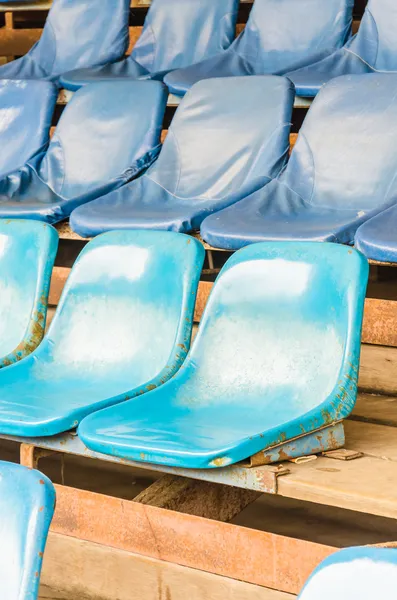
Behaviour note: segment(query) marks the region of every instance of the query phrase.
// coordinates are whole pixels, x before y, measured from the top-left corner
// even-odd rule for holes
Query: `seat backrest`
[[[234,38],[239,0],[152,0],[152,4],[147,15],[142,33],[132,53],[133,58],[151,73],[186,67],[209,57],[229,47]]]
[[[54,85],[48,82],[37,81],[0,80],[0,179],[6,175],[22,166],[48,142],[51,122],[57,98],[57,91]]]
[[[397,127],[397,74],[367,74],[365,75],[343,76],[331,81],[321,89],[308,114],[301,129],[287,168],[281,178],[284,183],[311,205],[341,209],[356,209],[358,213],[376,208],[387,202],[395,195],[397,186],[397,139],[393,134]]]
[[[193,198],[204,201],[232,194],[249,181],[261,178],[271,177],[277,173],[289,147],[289,134],[294,95],[294,89],[289,80],[279,77],[261,76],[245,78],[239,77],[204,80],[193,86],[183,99],[172,122],[159,158],[149,170],[146,175],[180,199]]]
[[[48,295],[52,270],[58,246],[58,236],[56,230],[45,224],[29,220],[2,220],[0,222],[0,368],[7,366],[31,353],[41,341],[44,334]]]
[[[75,198],[101,186],[123,175],[133,164],[159,144],[160,137],[167,96],[164,85],[156,81],[141,82],[125,80],[126,81],[100,82],[84,87],[77,91],[63,113],[39,170],[39,175],[57,195],[67,199]]]
[[[358,547],[343,550],[333,554],[322,562],[309,579],[299,596],[299,600],[335,600],[358,600],[391,599],[395,597],[397,586],[397,549],[387,548]]]
[[[369,0],[367,5],[357,34],[349,45],[349,50],[358,55],[373,68],[380,71],[397,71],[397,39],[395,33],[397,26],[397,3],[393,0]]]
[[[194,375],[192,382],[196,408],[206,405],[209,396],[215,398],[220,416],[225,407],[241,401],[242,397],[247,408],[246,423],[255,422],[259,412],[265,413],[269,429],[276,429],[288,421],[291,438],[302,433],[301,424],[310,425],[301,418],[293,425],[298,416],[306,415],[309,422],[312,417],[310,413],[315,409],[317,419],[320,405],[336,388],[342,399],[338,406],[324,406],[324,419],[340,418],[352,410],[356,398],[358,363],[360,348],[361,325],[368,272],[368,264],[364,257],[356,251],[344,246],[314,243],[265,242],[250,245],[232,255],[218,276],[204,312],[199,331],[186,361],[184,373],[193,365]],[[184,387],[180,396],[190,396]]]
[[[66,285],[55,316],[42,344],[37,351],[46,362],[52,362],[51,373],[55,376],[57,367],[61,372],[67,367],[68,376],[77,380],[87,378],[87,372],[94,372],[96,381],[101,377],[104,391],[109,382],[114,392],[116,380],[122,394],[150,380],[160,373],[167,380],[181,365],[189,348],[196,292],[204,258],[203,245],[191,237],[171,232],[139,231],[119,231],[102,234],[89,243],[76,261]]]
[[[54,0],[51,8],[40,40],[30,53],[31,56],[48,77],[55,78],[66,72],[79,68],[94,66],[119,59],[124,55],[128,47],[129,31],[129,18],[130,0]]]
[[[255,0],[246,28],[232,47],[239,54],[248,60],[254,68],[254,72],[258,74],[271,73],[285,73],[321,59],[344,44],[350,35],[354,0],[334,0],[327,2],[320,0],[304,0],[297,2],[293,0]]]
[[[9,600],[36,600],[38,596],[41,568],[48,531],[55,507],[55,490],[49,479],[37,471],[15,464],[0,461],[0,597]]]

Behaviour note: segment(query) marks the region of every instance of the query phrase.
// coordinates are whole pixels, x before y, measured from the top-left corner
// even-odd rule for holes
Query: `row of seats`
[[[129,78],[138,79],[164,79],[173,91],[181,95],[198,79],[215,76],[281,74],[317,62],[342,47],[351,35],[353,0],[298,0],[255,0],[245,31],[233,42],[238,10],[239,0],[153,0],[145,21],[142,33],[130,57],[125,58],[128,42],[128,33],[130,0],[54,0],[41,39],[25,56],[0,67],[0,79],[47,79],[72,91],[93,80]],[[182,69],[198,64],[193,74]],[[174,76],[165,77],[173,71],[178,71]]]
[[[46,299],[57,234],[50,226],[34,221],[0,220],[2,291],[0,295],[0,355],[7,357],[0,372],[0,433],[24,437],[52,436],[79,427],[79,437],[93,450],[127,459],[188,468],[215,468],[241,461],[256,453],[302,437],[302,432],[317,439],[335,426],[344,445],[342,421],[352,410],[356,400],[361,328],[368,273],[367,260],[355,250],[336,244],[294,243],[253,244],[232,255],[216,281],[191,350],[189,351],[196,294],[204,258],[203,245],[194,238],[173,232],[117,231],[98,236],[85,247],[71,272],[53,320],[42,342]],[[25,332],[37,327],[34,341]],[[324,435],[324,445],[333,437]]]
[[[397,216],[396,181],[397,74],[373,74],[339,77],[325,85],[306,117],[295,146],[288,161],[290,125],[295,90],[287,78],[274,76],[216,79],[200,82],[192,88],[179,106],[162,148],[160,138],[167,96],[163,83],[124,81],[95,83],[80,89],[67,106],[49,143],[49,130],[57,92],[50,82],[0,81],[0,218],[32,218],[52,224],[69,217],[72,229],[83,237],[91,237],[103,232],[118,229],[161,229],[187,233],[199,229],[204,240],[214,247],[235,250],[253,242],[269,240],[309,240],[356,244],[368,258],[397,263],[397,237],[394,233]]]

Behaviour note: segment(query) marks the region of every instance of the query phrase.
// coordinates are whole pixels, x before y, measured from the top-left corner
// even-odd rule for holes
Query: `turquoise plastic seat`
[[[42,559],[49,529],[55,506],[55,490],[49,479],[39,472],[19,465],[0,461],[0,597],[4,600],[36,600],[38,596]]]
[[[0,220],[0,368],[10,365],[31,353],[41,341],[43,337],[47,310],[47,302],[52,270],[58,246],[58,235],[55,229],[43,223],[21,220]]]
[[[356,399],[362,316],[368,273],[367,260],[355,250],[330,244],[277,242],[254,244],[234,254],[227,262],[216,282],[205,310],[198,334],[182,369],[167,384],[145,396],[99,412],[86,418],[79,427],[79,435],[88,447],[102,453],[139,461],[189,468],[211,468],[229,465],[265,450],[268,462],[281,460],[287,448],[290,457],[327,449],[336,436],[343,446],[343,426],[341,422],[353,409]]]
[[[397,549],[362,547],[343,549],[324,560],[309,579],[300,595],[299,600],[363,600],[392,600],[396,597],[397,583]]]
[[[53,435],[75,428],[82,418],[91,412],[146,392],[165,382],[179,369],[189,349],[196,292],[204,258],[203,245],[192,238],[170,232],[119,232],[105,233],[87,245],[73,267],[51,325],[43,341],[34,353],[20,362],[0,372],[0,433],[32,437]]]

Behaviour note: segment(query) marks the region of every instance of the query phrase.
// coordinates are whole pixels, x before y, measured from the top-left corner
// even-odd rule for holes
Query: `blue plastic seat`
[[[168,232],[111,232],[97,238],[86,246],[72,269],[52,323],[41,344],[31,355],[20,362],[0,372],[0,433],[31,437],[54,435],[75,428],[82,418],[91,412],[146,392],[165,382],[179,369],[189,349],[196,292],[204,258],[204,248],[196,239]]]
[[[172,122],[159,158],[143,176],[120,189],[74,211],[70,221],[72,229],[86,238],[108,230],[121,229],[161,229],[185,232],[199,228],[201,221],[210,213],[236,201],[262,186],[279,173],[288,153],[290,121],[294,97],[293,86],[286,78],[263,77],[220,79],[202,82],[196,85],[183,100]]]
[[[58,246],[58,234],[53,228],[45,224],[29,221],[0,219],[0,368],[8,366],[30,354],[43,339],[47,308],[47,302],[52,270]]]
[[[295,83],[297,95],[307,97],[314,97],[324,83],[338,76],[349,74],[361,74],[379,72],[397,72],[397,43],[395,33],[397,26],[397,6],[395,0],[369,0],[357,34],[342,48],[320,61],[288,74],[289,78]]]
[[[345,76],[336,79],[324,86],[305,119],[285,171],[265,187],[235,205],[207,218],[200,229],[203,237],[210,245],[227,249],[237,249],[249,243],[267,240],[304,240],[352,243],[357,227],[395,201],[397,189],[397,141],[393,133],[397,127],[397,75],[378,74],[360,76]]]
[[[51,123],[57,97],[57,91],[54,85],[48,82],[38,81],[26,82],[22,81],[0,80],[0,179],[25,164],[31,157],[44,148],[48,142]]]
[[[397,206],[394,205],[366,222],[360,226],[356,233],[354,242],[356,247],[369,259],[382,262],[397,263]]]
[[[48,149],[35,157],[19,170],[0,180],[0,217],[13,218],[26,218],[55,223],[67,217],[75,207],[117,188],[129,181],[150,165],[158,153],[163,119],[167,98],[165,86],[161,82],[151,81],[144,82],[121,81],[95,83],[80,90],[76,93],[62,115]]]
[[[336,600],[359,600],[392,599],[396,596],[397,582],[397,549],[362,547],[357,547],[343,550],[333,554],[322,562],[309,579],[299,596],[299,600]]]
[[[41,38],[26,55],[0,67],[0,79],[47,79],[57,83],[60,75],[70,70],[85,67],[90,67],[117,60],[123,56],[127,50],[129,35],[128,23],[130,4],[130,0],[54,0],[47,19]]]
[[[217,77],[275,74],[280,75],[297,68],[318,61],[342,46],[350,35],[354,0],[333,0],[329,2],[318,0],[255,0],[246,28],[228,49],[214,57],[183,69],[176,70],[166,76],[164,80],[171,92],[177,95],[184,95],[191,86],[199,80]]]
[[[239,0],[153,0],[146,18],[142,33],[129,57],[118,62],[91,69],[81,69],[64,74],[61,78],[61,85],[65,88],[73,91],[92,81],[121,77],[144,78],[150,77],[161,79],[170,71],[188,66],[213,56],[229,47],[234,38]]]
[[[50,480],[41,473],[16,464],[0,461],[0,597],[5,600],[36,600],[38,596],[42,561],[49,528],[55,507],[55,490]]]
[[[250,246],[233,255],[225,265],[214,286],[197,335],[183,367],[172,380],[143,398],[137,398],[87,417],[80,425],[79,436],[89,448],[104,453],[140,461],[190,468],[213,468],[235,463],[263,450],[272,448],[276,461],[282,457],[285,445],[299,437],[300,441],[293,444],[294,451],[302,454],[300,443],[315,432],[311,442],[328,444],[330,430],[335,431],[343,445],[343,425],[339,422],[353,410],[356,398],[362,316],[368,273],[368,262],[356,251],[343,246],[310,244],[264,243]]]

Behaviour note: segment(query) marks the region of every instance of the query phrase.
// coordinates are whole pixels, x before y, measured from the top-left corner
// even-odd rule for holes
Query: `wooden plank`
[[[346,442],[346,448],[357,451],[364,451],[366,456],[374,457],[383,460],[397,462],[397,432],[395,427],[355,421],[349,420],[345,422]]]
[[[393,396],[384,396],[362,393],[358,395],[358,396],[355,408],[350,418],[356,420],[395,427],[397,427],[397,397]]]
[[[120,499],[57,485],[57,505],[51,531],[103,545],[227,577],[293,594],[298,592],[311,572],[334,548],[259,531],[166,510]]]
[[[50,533],[44,559],[42,578],[41,598],[49,600],[124,600],[293,600],[295,596],[192,569],[96,544],[57,534]]]
[[[359,382],[359,386],[362,391],[377,393],[388,395],[397,395],[397,348],[392,348],[381,346],[363,344],[361,350],[361,354]]]
[[[365,306],[365,315],[363,327],[363,343],[374,344],[397,347],[397,302],[389,300],[375,299],[366,299]]]

